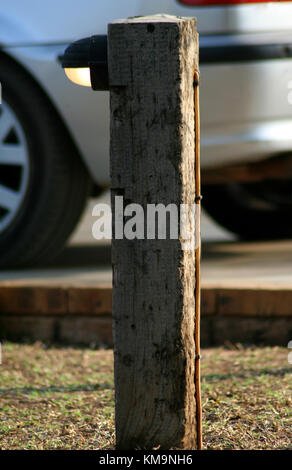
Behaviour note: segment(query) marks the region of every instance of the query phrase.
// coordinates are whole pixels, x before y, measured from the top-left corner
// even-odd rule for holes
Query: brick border
[[[97,346],[112,346],[112,293],[111,286],[83,287],[64,286],[60,287],[23,285],[15,284],[0,285],[0,339],[41,341],[50,342],[60,342],[66,344],[93,344]],[[222,288],[203,285],[202,290],[202,320],[201,328],[202,346],[206,346],[222,344],[227,341],[254,344],[258,343],[287,345],[288,341],[292,339],[292,289],[280,289]]]

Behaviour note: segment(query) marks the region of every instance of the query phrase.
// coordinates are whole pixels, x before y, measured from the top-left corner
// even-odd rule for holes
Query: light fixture
[[[62,58],[62,65],[68,78],[74,83],[83,86],[91,86],[93,90],[109,90],[108,79],[107,46],[107,36],[101,35],[97,35],[91,37],[82,39],[74,42],[67,47]]]

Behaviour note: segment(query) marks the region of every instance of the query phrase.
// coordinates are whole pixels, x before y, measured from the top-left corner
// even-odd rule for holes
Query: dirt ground
[[[31,345],[4,343],[2,347],[2,359],[0,385],[0,449],[114,449],[114,406],[113,351],[71,348],[51,347],[38,343]],[[292,424],[291,419],[292,389],[292,365],[288,363],[288,349],[279,347],[249,348],[231,344],[221,348],[203,349],[202,356],[203,443],[205,449],[292,449]]]

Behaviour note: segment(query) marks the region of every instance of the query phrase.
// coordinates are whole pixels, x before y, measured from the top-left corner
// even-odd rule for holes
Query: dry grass
[[[113,355],[111,350],[99,350],[45,347],[41,344],[25,345],[7,343],[3,345],[0,386],[0,449],[114,449],[114,398],[113,375]],[[287,357],[288,351],[284,348],[246,348],[238,347],[209,349],[203,350],[202,371],[202,386],[204,449],[292,449],[291,416],[291,380],[292,366],[288,364]]]
[[[203,428],[205,448],[210,449],[292,449],[292,432],[291,419],[292,389],[291,379],[292,375],[292,367],[288,362],[288,352],[286,348],[273,347],[244,349],[239,346],[233,350],[225,350],[221,348],[205,351],[202,372],[203,408],[204,418]]]

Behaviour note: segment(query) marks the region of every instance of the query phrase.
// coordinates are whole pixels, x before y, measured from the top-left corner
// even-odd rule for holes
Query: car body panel
[[[109,92],[93,92],[88,88],[77,86],[68,80],[58,58],[64,51],[65,45],[49,45],[43,46],[15,47],[7,48],[3,50],[12,57],[24,67],[42,87],[50,99],[65,123],[87,167],[95,182],[100,185],[106,185],[109,181]]]
[[[116,19],[130,16],[163,13],[185,16],[192,16],[197,18],[199,32],[203,34],[220,33],[241,33],[272,31],[291,31],[292,3],[288,2],[278,3],[269,2],[261,4],[236,5],[220,7],[190,7],[182,5],[176,0],[86,0],[82,2],[75,0],[52,0],[48,2],[41,2],[37,0],[26,0],[22,3],[18,0],[2,0],[0,8],[0,44],[7,45],[15,45],[31,43],[38,44],[62,42],[69,42],[93,34],[105,34],[108,23]]]
[[[106,23],[121,17],[156,13],[160,11],[170,14],[197,16],[200,35],[200,45],[253,44],[278,44],[292,42],[292,3],[253,4],[228,7],[196,8],[182,6],[175,0],[113,0],[105,2],[87,0],[82,3],[71,0],[63,0],[61,6],[54,0],[49,3],[41,3],[31,0],[22,1],[11,0],[2,2],[0,9],[0,42],[4,51],[23,66],[44,89],[66,124],[94,180],[101,185],[109,184],[109,94],[105,92],[93,92],[89,89],[76,86],[67,80],[58,59],[70,41],[94,34],[106,34]],[[249,162],[292,149],[292,135],[290,128],[292,121],[292,108],[288,101],[288,85],[292,78],[292,59],[282,59],[251,62],[204,64],[200,66],[202,168],[213,167],[236,163]]]

